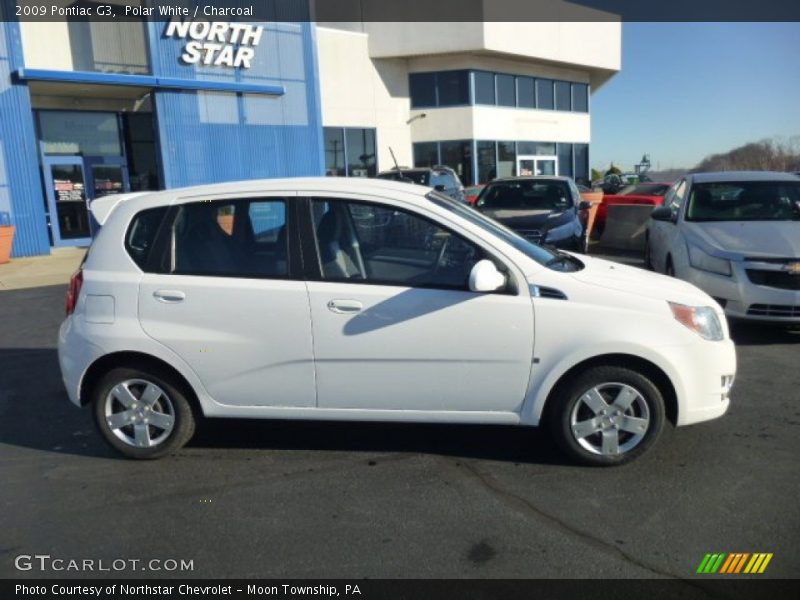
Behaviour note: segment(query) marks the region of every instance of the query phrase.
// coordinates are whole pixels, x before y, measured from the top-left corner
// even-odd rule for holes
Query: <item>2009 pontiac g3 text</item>
[[[50,571],[59,572],[63,571],[78,572],[112,572],[135,571],[157,571],[180,572],[194,571],[194,559],[189,560],[168,558],[164,559],[155,558],[151,559],[127,558],[105,559],[53,557],[46,554],[21,554],[16,557],[14,561],[15,568],[20,571],[36,571],[43,572]]]

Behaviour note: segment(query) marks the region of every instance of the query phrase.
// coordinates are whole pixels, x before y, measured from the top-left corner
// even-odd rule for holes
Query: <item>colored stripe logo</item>
[[[767,566],[773,557],[773,553],[708,553],[704,557],[697,569],[696,573],[701,574],[760,574],[765,572]]]

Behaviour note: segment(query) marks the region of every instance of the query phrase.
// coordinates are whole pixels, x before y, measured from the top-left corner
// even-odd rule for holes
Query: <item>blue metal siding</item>
[[[250,69],[233,69],[182,64],[179,60],[185,40],[163,37],[166,22],[149,22],[148,30],[153,76],[249,84],[284,86],[286,93],[278,97],[249,94],[186,90],[154,90],[154,97],[164,183],[167,188],[231,180],[293,176],[323,175],[324,165],[319,86],[313,25],[309,23],[260,23],[264,30]]]
[[[40,176],[32,109],[27,85],[13,82],[11,73],[22,66],[22,50],[18,22],[2,21],[0,25],[0,210],[9,212],[16,231],[12,252],[12,256],[25,256],[49,254],[50,248],[44,205],[43,191]],[[4,16],[2,7],[0,7],[0,16]]]

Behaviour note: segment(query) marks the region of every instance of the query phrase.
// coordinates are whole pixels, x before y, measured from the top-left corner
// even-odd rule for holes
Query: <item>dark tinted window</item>
[[[345,161],[345,155],[344,132],[343,128],[336,128],[324,127],[324,134],[325,166],[327,176],[346,176]]]
[[[555,87],[556,109],[562,111],[571,111],[571,84],[563,81],[555,81]]]
[[[129,254],[134,261],[141,269],[145,270],[154,241],[159,228],[167,211],[167,207],[160,207],[142,211],[135,216],[128,230],[125,246]]]
[[[499,177],[507,177],[516,175],[516,160],[517,156],[514,142],[498,142],[498,152],[497,175]]]
[[[574,144],[574,157],[575,171],[574,175],[575,179],[589,179],[589,148],[588,144]]]
[[[557,152],[558,160],[558,167],[559,175],[573,177],[573,172],[572,149],[572,144],[562,144],[557,144],[558,154]]]
[[[331,280],[363,281],[367,283],[419,287],[466,289],[470,269],[485,255],[478,247],[450,231],[421,216],[393,207],[361,202],[314,200],[313,208],[322,277]]]
[[[522,141],[517,143],[517,147],[519,155],[538,155],[551,156],[556,154],[556,144],[548,142],[534,142]]]
[[[535,108],[535,87],[533,78],[527,77],[516,77],[517,89],[517,96],[518,106],[522,108]]]
[[[495,142],[491,141],[478,141],[476,145],[477,149],[478,165],[478,183],[484,183],[490,181],[497,177],[496,148]]]
[[[572,110],[578,112],[588,112],[588,84],[572,83]]]
[[[451,71],[449,72],[442,72],[437,74],[438,106],[444,106],[463,105],[469,103],[469,75],[468,71]]]
[[[472,143],[469,141],[453,141],[451,142],[441,142],[441,150],[442,164],[448,166],[454,170],[460,181],[467,184],[472,183]],[[454,182],[457,188],[459,184]]]
[[[511,107],[516,106],[515,77],[511,75],[498,74],[496,77],[497,103],[498,105]]]
[[[376,152],[375,129],[365,129],[349,128],[345,130],[345,141],[347,148],[347,172],[348,176],[374,177],[377,171],[376,166]]]
[[[409,82],[410,88],[411,104],[412,108],[423,107],[431,107],[436,106],[436,73],[415,73],[410,75]]]
[[[439,164],[438,155],[438,144],[435,142],[422,142],[413,144],[413,149],[414,167],[430,167]]]
[[[537,79],[536,82],[537,108],[544,109],[554,109],[554,102],[553,81],[548,79]]]
[[[201,202],[181,206],[173,228],[173,249],[174,263],[171,271],[176,274],[240,277],[284,277],[288,275],[288,263],[285,200],[245,200]]]
[[[495,88],[494,75],[491,73],[479,71],[473,73],[475,94],[475,104],[484,104],[495,105]]]

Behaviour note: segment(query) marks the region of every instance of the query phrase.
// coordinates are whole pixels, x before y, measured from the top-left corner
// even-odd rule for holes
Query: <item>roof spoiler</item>
[[[117,194],[109,194],[96,199],[89,203],[89,208],[96,221],[100,226],[104,225],[109,216],[117,206],[121,203],[136,197],[145,195],[149,192],[133,192],[135,193]]]

